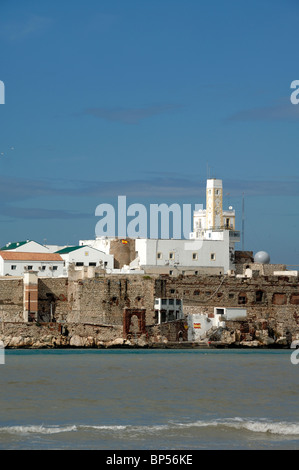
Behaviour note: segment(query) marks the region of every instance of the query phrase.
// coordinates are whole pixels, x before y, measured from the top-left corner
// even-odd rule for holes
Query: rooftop
[[[67,254],[73,251],[84,248],[85,246],[86,245],[83,245],[79,246],[72,246],[66,247],[62,249],[57,251],[56,253],[61,254]]]
[[[55,253],[38,253],[22,252],[0,251],[0,257],[5,260],[27,261],[63,261],[63,260],[59,254]]]
[[[21,246],[29,242],[31,240],[25,240],[27,241],[11,242],[8,243],[0,249],[1,251],[8,250],[12,250]]]

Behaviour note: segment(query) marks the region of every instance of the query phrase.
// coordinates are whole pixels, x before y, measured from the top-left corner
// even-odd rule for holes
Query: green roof
[[[9,243],[0,249],[2,251],[8,250],[12,250],[27,243],[31,240],[27,240],[25,241],[15,242]]]
[[[56,252],[56,253],[61,254],[66,254],[79,249],[83,248],[85,246],[81,245],[83,246],[73,246],[67,247]]]

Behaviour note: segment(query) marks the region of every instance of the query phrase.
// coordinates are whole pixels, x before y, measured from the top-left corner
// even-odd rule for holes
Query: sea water
[[[99,449],[138,450],[291,449],[299,449],[299,365],[292,365],[290,358],[292,350],[167,350],[5,350],[5,364],[0,366],[0,449]]]

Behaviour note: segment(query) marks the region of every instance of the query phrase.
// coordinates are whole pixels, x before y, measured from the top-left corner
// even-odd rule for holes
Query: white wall
[[[115,238],[95,238],[97,239],[89,240],[79,240],[79,246],[83,246],[86,245],[108,254],[110,253],[110,244],[111,240],[115,240]]]
[[[217,314],[217,312],[223,311],[223,319],[229,321],[239,320],[237,319],[243,320],[247,318],[247,310],[243,308],[234,307],[228,308],[227,307],[223,308],[219,307],[215,307],[214,310],[215,318]]]
[[[32,266],[32,271],[36,271],[39,277],[60,277],[66,275],[64,269],[64,265],[63,261],[48,261],[44,262],[40,261],[8,260],[3,260],[0,256],[0,275],[3,276],[9,275],[12,276],[22,276],[25,272],[29,272],[25,268],[25,266]],[[41,269],[43,265],[46,269]],[[50,269],[54,267],[57,267],[57,269]],[[15,269],[12,269],[12,266],[15,266]]]
[[[179,267],[188,267],[196,269],[196,267],[221,267],[225,274],[231,268],[229,246],[229,234],[227,230],[223,234],[223,240],[173,240],[151,239],[136,239],[136,248],[140,261],[140,266],[159,266],[164,267],[167,265],[170,269],[176,265]],[[197,259],[193,259],[193,254],[197,254]],[[170,258],[170,253],[173,253],[173,259]],[[161,257],[158,259],[158,253],[161,253]],[[211,259],[211,254],[214,254],[214,259]]]
[[[49,253],[49,249],[45,246],[38,243],[34,241],[29,241],[29,242],[19,246],[19,247],[14,248],[13,250],[9,250],[9,245],[5,251],[17,251],[21,252],[40,253]]]
[[[65,260],[66,264],[66,269],[68,269],[70,263],[75,263],[73,264],[79,263],[83,263],[84,266],[88,266],[92,263],[96,263],[96,267],[100,266],[104,268],[104,263],[108,263],[106,264],[107,269],[113,269],[114,261],[113,255],[110,255],[96,249],[92,248],[89,246],[81,246],[83,247],[65,254],[59,254]]]
[[[206,337],[206,333],[214,327],[226,326],[225,324],[221,319],[221,315],[214,315],[214,318],[208,318],[208,314],[203,314],[197,313],[199,314],[188,314],[188,341],[199,341]]]

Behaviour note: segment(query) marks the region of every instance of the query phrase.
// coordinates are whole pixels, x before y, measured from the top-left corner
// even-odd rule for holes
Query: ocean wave
[[[87,431],[121,433],[132,433],[141,434],[177,431],[179,429],[202,428],[215,427],[227,429],[234,429],[242,431],[247,431],[255,433],[263,433],[284,436],[299,436],[299,423],[295,423],[282,421],[272,421],[264,419],[231,418],[226,419],[204,420],[183,423],[177,422],[170,422],[166,424],[152,425],[94,425],[88,424],[66,425],[55,425],[51,426],[41,425],[30,425],[8,426],[0,427],[0,433],[23,434],[21,435],[32,434],[55,434],[68,432]]]
[[[76,425],[64,426],[54,425],[56,426],[33,425],[17,425],[15,426],[8,426],[0,427],[0,433],[23,434],[55,434],[65,432],[70,432],[75,431],[78,429]]]
[[[178,425],[183,428],[190,427],[220,427],[233,429],[250,431],[256,433],[265,433],[290,436],[293,435],[299,435],[299,423],[295,423],[278,421],[276,422],[263,419],[258,420],[242,418],[232,418],[228,419],[222,419],[210,421],[198,421],[190,423],[179,423]]]

